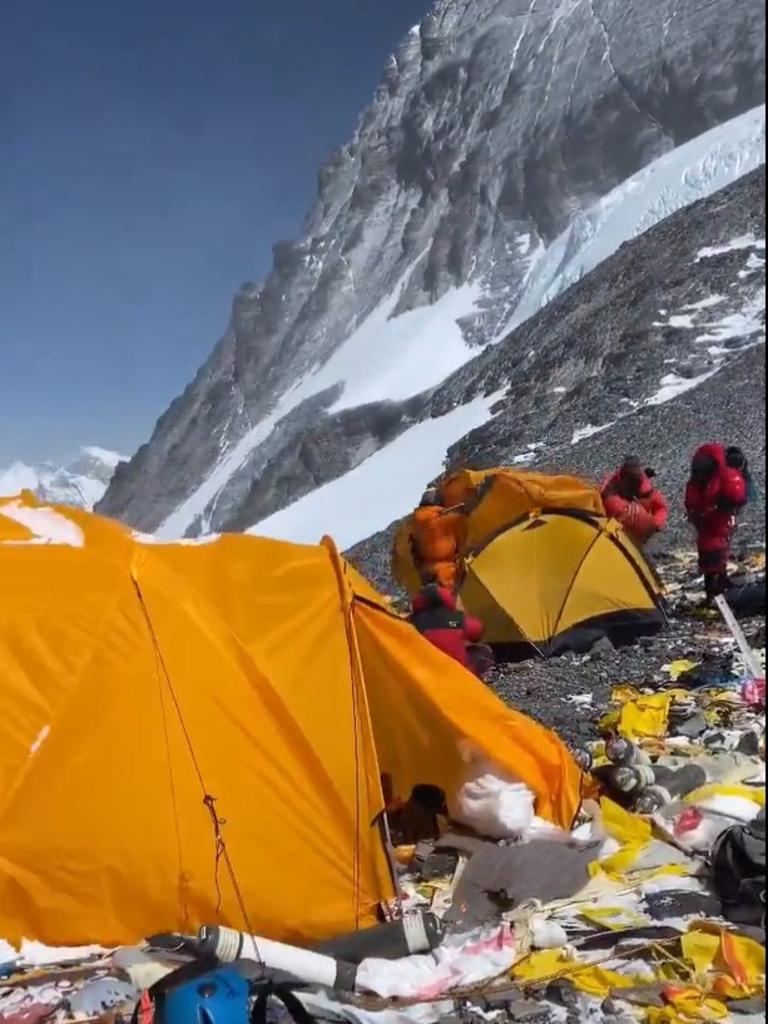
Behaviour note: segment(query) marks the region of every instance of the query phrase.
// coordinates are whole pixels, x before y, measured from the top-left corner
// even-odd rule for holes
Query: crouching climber
[[[618,520],[629,537],[639,546],[645,545],[653,535],[665,528],[669,515],[668,504],[663,494],[652,483],[653,471],[645,468],[639,457],[631,456],[626,459],[620,468],[604,481],[601,490],[602,498],[607,515]]]
[[[445,508],[438,489],[429,489],[424,495],[418,508],[413,514],[411,524],[411,549],[414,562],[424,583],[434,582],[452,591],[456,590],[460,574],[460,568],[466,536],[466,518],[462,510]]]
[[[750,477],[746,458],[739,448],[725,448],[722,444],[710,443],[700,447],[693,456],[689,481],[686,488],[685,503],[688,519],[696,530],[700,572],[704,577],[706,597],[709,603],[730,587],[727,568],[737,513],[748,503]]]
[[[450,590],[437,584],[428,584],[413,598],[410,622],[429,642],[481,678],[493,663],[493,655],[489,648],[481,643],[484,627],[481,621],[458,610],[456,598]]]

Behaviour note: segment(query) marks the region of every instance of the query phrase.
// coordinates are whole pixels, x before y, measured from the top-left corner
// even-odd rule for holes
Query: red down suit
[[[668,505],[664,496],[653,484],[650,478],[644,472],[631,479],[632,495],[627,488],[630,484],[623,470],[619,469],[604,481],[601,491],[606,514],[610,517],[618,520],[633,541],[641,546],[646,543],[653,534],[661,530],[666,526],[669,514]]]
[[[433,584],[425,587],[413,598],[411,622],[420,633],[431,643],[465,667],[471,667],[467,648],[469,644],[480,643],[485,627],[480,620],[467,615],[458,609],[456,599],[452,592],[445,587]]]
[[[746,504],[748,493],[747,481],[740,470],[727,465],[725,447],[714,442],[700,447],[694,455],[693,464],[694,470],[686,488],[685,502],[687,514],[697,533],[700,569],[705,576],[719,574],[726,571],[736,514]]]

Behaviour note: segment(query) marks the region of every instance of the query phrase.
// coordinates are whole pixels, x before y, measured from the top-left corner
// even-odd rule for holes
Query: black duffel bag
[[[766,822],[764,808],[754,821],[746,825],[737,825],[730,828],[721,835],[713,848],[711,860],[713,889],[722,902],[724,917],[737,924],[765,927]]]

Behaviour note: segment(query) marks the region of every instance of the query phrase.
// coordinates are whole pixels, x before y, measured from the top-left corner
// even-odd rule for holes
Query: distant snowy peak
[[[5,469],[0,469],[0,496],[12,496],[24,490],[32,491],[41,500],[57,504],[63,504],[90,510],[101,500],[119,463],[127,461],[127,457],[99,447],[88,446],[80,449],[76,458],[62,467],[47,463],[32,465],[17,461]]]

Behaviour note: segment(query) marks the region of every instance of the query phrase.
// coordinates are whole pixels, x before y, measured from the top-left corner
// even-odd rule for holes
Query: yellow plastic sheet
[[[699,1021],[716,1021],[728,1019],[728,1009],[721,1001],[706,995],[696,988],[670,988],[664,993],[669,1005],[663,1009],[650,1008],[646,1018],[649,1024],[686,1024]]]
[[[681,659],[673,662],[665,667],[665,671],[669,674],[672,680],[675,681],[687,672],[697,667],[698,663],[692,661],[687,659]]]
[[[743,998],[765,991],[765,950],[760,944],[746,936],[736,934],[704,921],[698,923],[681,938],[684,959],[692,964],[698,980],[714,994],[723,998]]]
[[[634,927],[641,927],[649,924],[649,918],[621,907],[594,907],[580,911],[580,916],[589,921],[610,930],[619,931]]]
[[[567,958],[562,950],[548,950],[536,952],[513,968],[512,973],[515,978],[531,983],[566,977],[581,991],[597,998],[606,998],[613,990],[623,988],[632,988],[639,984],[645,983],[646,979],[622,975],[599,966],[584,964]]]
[[[616,803],[605,796],[600,803],[601,812],[603,825],[608,835],[623,844],[638,843],[644,846],[649,842],[652,836],[652,829],[650,824],[638,816],[622,808]]]
[[[613,876],[622,875],[631,869],[641,852],[651,839],[652,831],[649,823],[621,807],[605,796],[600,803],[602,822],[608,836],[620,843],[621,847],[616,853],[602,861],[594,862],[589,869],[592,877],[602,873]]]
[[[622,707],[618,726],[620,734],[628,739],[661,738],[665,736],[667,732],[669,713],[673,698],[672,693],[663,693],[658,695],[644,696],[629,701]]]
[[[735,797],[750,800],[760,807],[764,807],[766,803],[766,794],[764,789],[756,787],[736,784],[722,784],[712,783],[692,792],[685,797],[685,802],[692,804],[699,804],[717,797]]]

